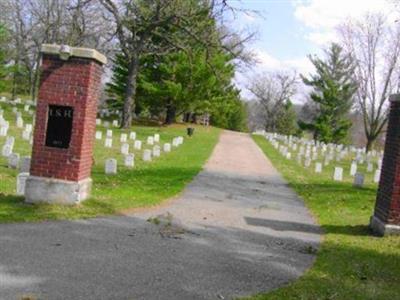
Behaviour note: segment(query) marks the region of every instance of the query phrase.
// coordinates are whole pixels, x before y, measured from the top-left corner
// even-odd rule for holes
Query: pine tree
[[[7,49],[7,45],[9,36],[7,31],[5,27],[1,24],[0,25],[0,92],[4,91],[6,88],[6,78],[10,69],[7,66],[7,62],[8,62],[7,58],[8,54]]]
[[[302,75],[303,82],[308,86],[312,87],[313,90],[310,95],[310,100],[318,104],[318,113],[312,122],[308,124],[301,123],[300,126],[304,128],[313,130],[314,134],[314,138],[326,142],[332,142],[337,143],[345,141],[352,123],[347,116],[353,104],[353,97],[357,89],[357,85],[354,79],[355,64],[351,57],[345,54],[339,45],[333,43],[327,51],[325,60],[315,57],[309,56],[317,72],[308,79]]]

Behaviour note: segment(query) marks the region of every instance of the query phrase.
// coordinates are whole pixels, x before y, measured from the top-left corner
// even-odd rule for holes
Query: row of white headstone
[[[334,158],[336,155],[336,161],[339,162],[352,152],[356,155],[350,166],[350,176],[354,177],[353,185],[359,187],[363,186],[364,180],[364,174],[357,172],[357,164],[367,163],[367,172],[374,172],[374,165],[372,161],[373,157],[377,159],[377,168],[374,174],[373,180],[376,184],[380,179],[383,152],[372,151],[366,154],[362,153],[366,149],[358,149],[352,146],[348,147],[344,147],[344,145],[326,144],[314,141],[299,139],[289,136],[284,136],[273,133],[255,133],[264,135],[271,144],[287,159],[292,159],[292,152],[289,151],[297,152],[297,163],[307,168],[311,166],[312,161],[316,161],[314,169],[315,173],[322,173],[323,163],[318,161],[319,155],[324,155],[324,165],[327,166]],[[343,181],[343,168],[338,166],[334,166],[333,180],[338,181]],[[304,166],[303,163],[303,156],[304,158]]]
[[[152,157],[161,157],[161,149],[159,145],[155,145],[152,150],[146,149],[143,151],[142,158],[143,161],[148,162],[152,161]],[[117,166],[118,164],[116,158],[110,158],[105,161],[105,174],[110,175],[117,174]],[[135,154],[129,152],[129,148],[125,148],[123,152],[121,147],[121,151],[124,156],[124,166],[129,168],[133,168],[135,164]],[[179,136],[174,138],[172,142],[172,147],[177,147],[183,143],[183,137]],[[171,151],[171,143],[165,143],[163,146],[163,151],[167,153]],[[125,145],[129,144],[123,144],[122,147]]]

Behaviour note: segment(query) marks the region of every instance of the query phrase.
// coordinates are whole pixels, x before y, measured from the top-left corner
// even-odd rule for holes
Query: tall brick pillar
[[[370,227],[377,233],[381,235],[390,234],[400,234],[400,94],[390,95],[390,108],[389,119],[386,138],[383,161],[374,214],[371,218]]]
[[[38,202],[72,204],[85,200],[90,194],[91,184],[92,150],[94,142],[96,112],[101,83],[102,65],[106,63],[106,58],[96,50],[44,44],[42,50],[41,76],[36,115],[30,174],[26,182],[25,195],[26,202],[34,203]]]

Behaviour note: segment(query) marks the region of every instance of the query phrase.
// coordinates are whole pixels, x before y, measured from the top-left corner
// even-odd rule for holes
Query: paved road
[[[317,247],[320,239],[320,232],[301,201],[282,179],[250,137],[244,134],[224,132],[211,157],[203,170],[178,198],[160,207],[127,215],[86,220],[0,225],[0,299],[19,299],[25,294],[37,299],[209,299],[230,299],[276,288],[293,281],[312,265],[315,257],[310,249]]]

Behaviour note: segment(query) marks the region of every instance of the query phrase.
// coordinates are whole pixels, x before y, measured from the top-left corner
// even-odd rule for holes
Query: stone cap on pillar
[[[389,96],[389,101],[392,102],[400,102],[400,94],[393,94]]]
[[[59,55],[61,60],[68,60],[69,57],[76,57],[92,59],[102,64],[107,64],[107,58],[102,54],[96,50],[88,48],[72,47],[66,45],[46,44],[42,44],[41,49],[41,53],[48,54],[52,54]]]

